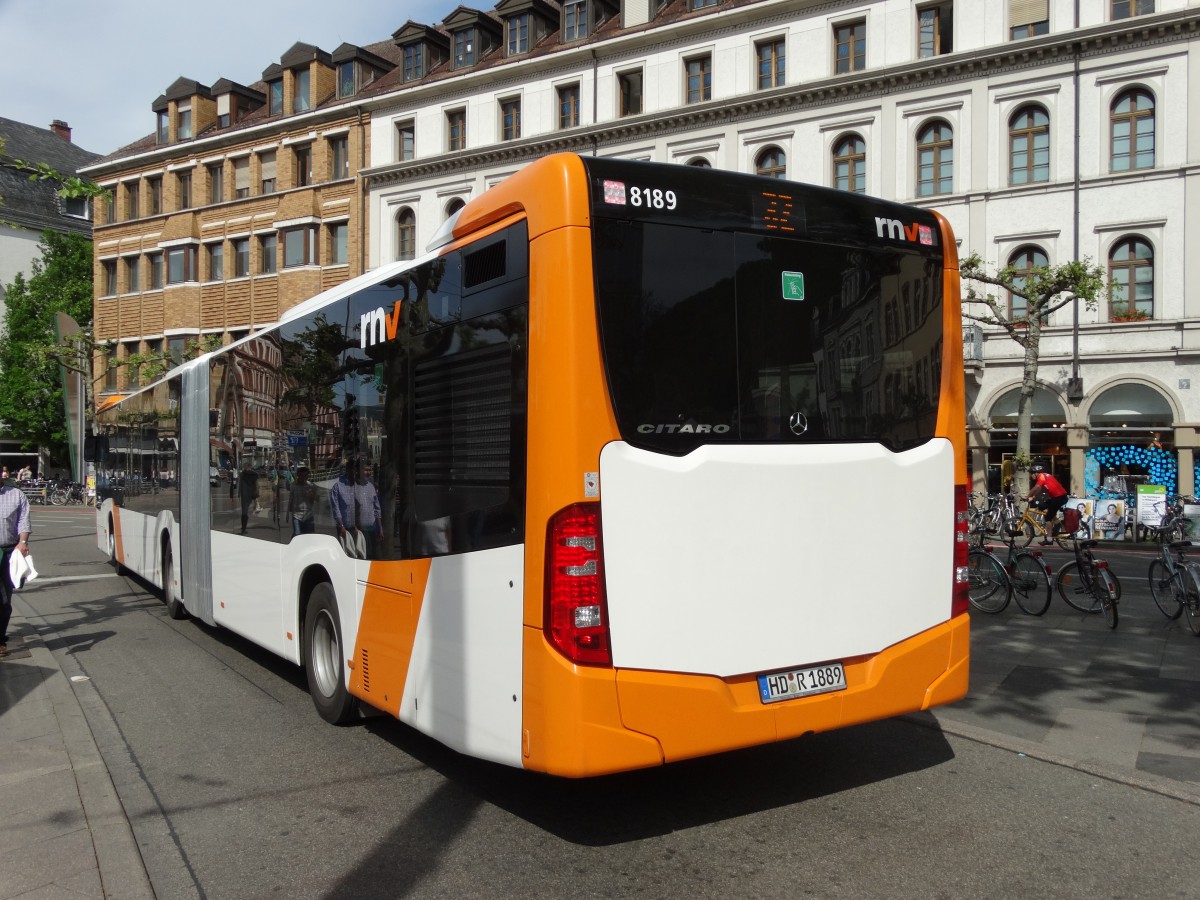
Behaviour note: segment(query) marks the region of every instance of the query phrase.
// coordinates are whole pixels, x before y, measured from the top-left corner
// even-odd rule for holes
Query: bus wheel
[[[107,537],[107,542],[109,561],[118,575],[122,575],[126,574],[126,570],[117,558],[114,522],[111,515],[108,520]]]
[[[310,595],[306,613],[303,646],[305,667],[310,694],[317,710],[323,719],[333,724],[343,724],[352,718],[356,707],[355,700],[348,692],[345,681],[345,666],[341,646],[340,620],[335,593],[329,583],[321,582],[314,587]]]
[[[183,602],[176,594],[173,583],[173,559],[170,541],[164,541],[162,571],[163,585],[162,592],[167,611],[170,618],[178,620],[185,619],[189,615]]]

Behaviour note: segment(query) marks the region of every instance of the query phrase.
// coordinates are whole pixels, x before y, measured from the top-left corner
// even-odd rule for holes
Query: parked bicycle
[[[1056,579],[1056,587],[1059,594],[1066,603],[1080,612],[1093,613],[1103,612],[1106,622],[1110,628],[1116,628],[1118,621],[1117,605],[1121,594],[1120,582],[1115,574],[1111,572],[1106,561],[1095,558],[1093,551],[1099,542],[1095,540],[1081,540],[1072,537],[1072,547],[1075,559],[1065,564],[1060,570]]]
[[[1186,609],[1188,624],[1194,635],[1200,636],[1200,563],[1188,560],[1183,552],[1193,544],[1189,540],[1169,541],[1161,540],[1159,549],[1160,557],[1151,561],[1149,568],[1149,581],[1152,597],[1160,610],[1169,620],[1176,620]]]
[[[54,505],[63,505],[69,503],[77,503],[82,504],[85,500],[85,486],[75,482],[58,482],[49,493],[49,501]]]
[[[1184,514],[1185,504],[1192,504],[1196,502],[1194,498],[1180,495],[1166,497],[1162,502],[1161,518],[1157,526],[1143,526],[1143,535],[1158,542],[1170,544],[1181,541],[1188,537],[1192,523]]]
[[[1045,561],[1041,552],[1017,547],[1015,536],[1010,536],[1007,542],[1007,557],[1005,561],[1005,568],[1010,580],[1012,594],[1019,608],[1028,615],[1039,616],[1045,613],[1050,604],[1052,596],[1052,587],[1051,568]]]
[[[1016,547],[1015,536],[1009,535],[1005,543],[1007,554],[1002,558],[985,543],[986,534],[982,531],[975,531],[973,545],[968,552],[968,564],[973,571],[968,596],[974,606],[984,612],[995,614],[1006,608],[1010,600],[1015,599],[1019,608],[1028,615],[1041,616],[1049,606],[1053,590],[1050,566],[1043,560],[1041,552]],[[1007,581],[1007,591],[1003,597],[998,596],[998,592],[986,590],[990,586],[1005,583],[996,572],[996,566],[1000,566]]]
[[[968,549],[967,569],[968,581],[968,598],[971,605],[983,613],[998,614],[1006,608],[1012,595],[1011,583],[1003,563],[982,544],[982,532],[978,532],[981,541]]]

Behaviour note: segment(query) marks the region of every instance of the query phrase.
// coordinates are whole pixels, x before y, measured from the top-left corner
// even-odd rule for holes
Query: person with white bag
[[[17,563],[29,564],[30,513],[28,499],[19,488],[3,483],[0,487],[0,565],[0,633],[0,660],[8,655],[7,634],[12,607],[13,582],[10,575],[10,558],[17,552],[24,558]],[[27,573],[21,580],[26,581],[30,577]]]

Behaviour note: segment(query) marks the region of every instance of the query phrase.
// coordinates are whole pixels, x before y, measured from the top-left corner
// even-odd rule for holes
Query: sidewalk
[[[29,900],[48,898],[151,898],[155,897],[123,809],[71,683],[39,635],[18,592],[9,631],[9,656],[0,663],[0,803],[4,811],[0,840],[0,900],[17,897]]]
[[[970,694],[961,702],[932,711],[942,731],[1200,805],[1200,642],[1182,621],[1167,622],[1147,599],[1130,596],[1122,600],[1122,618],[1115,632],[1106,628],[1100,618],[1070,611],[1056,596],[1044,617],[1027,617],[1011,606],[998,616],[972,614]]]

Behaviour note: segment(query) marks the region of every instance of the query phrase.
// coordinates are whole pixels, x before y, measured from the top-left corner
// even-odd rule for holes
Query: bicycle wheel
[[[1181,589],[1179,580],[1173,577],[1162,560],[1152,560],[1149,569],[1149,583],[1152,596],[1160,611],[1170,620],[1175,620],[1180,616],[1183,610],[1183,604],[1186,600],[1186,593],[1181,597]]]
[[[1062,599],[1071,607],[1081,612],[1093,614],[1100,612],[1100,605],[1092,594],[1089,580],[1081,573],[1078,561],[1073,561],[1066,564],[1060,569],[1056,578],[1056,589]]]
[[[1031,521],[1023,520],[1018,524],[1024,537],[1023,547],[1028,547],[1036,535],[1037,530]]]
[[[968,593],[970,604],[983,613],[996,614],[1007,608],[1011,591],[1008,578],[1000,561],[990,553],[980,549],[973,549],[968,552]]]
[[[1183,606],[1187,613],[1188,624],[1194,635],[1200,636],[1200,564],[1189,562],[1184,564],[1185,570],[1186,597]]]
[[[1093,588],[1104,615],[1106,623],[1110,629],[1115,629],[1118,623],[1117,600],[1120,592],[1119,583],[1115,575],[1106,568],[1095,569],[1095,578],[1093,584]]]
[[[1042,562],[1030,552],[1018,552],[1013,558],[1010,578],[1013,596],[1021,610],[1028,615],[1039,616],[1045,613],[1051,601],[1052,595],[1052,586],[1050,576]]]

